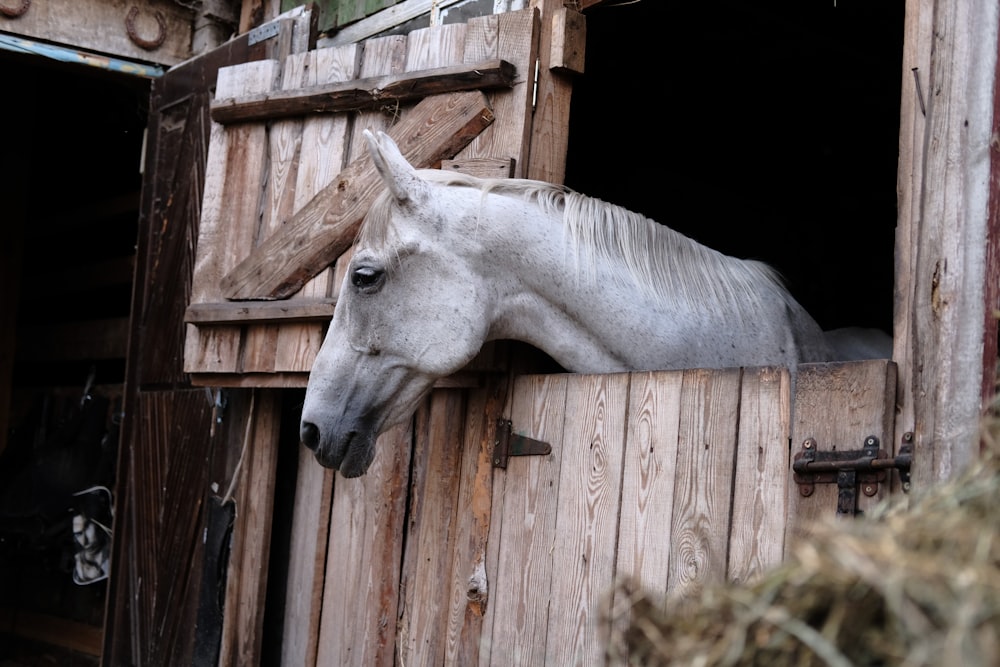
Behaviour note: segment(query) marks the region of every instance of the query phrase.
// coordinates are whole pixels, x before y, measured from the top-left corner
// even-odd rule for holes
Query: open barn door
[[[203,539],[211,519],[212,485],[229,481],[244,434],[243,422],[249,419],[248,393],[231,393],[223,407],[223,395],[192,387],[183,369],[183,311],[187,301],[209,141],[208,106],[219,68],[286,53],[297,38],[304,49],[309,40],[308,12],[296,11],[275,23],[272,39],[254,39],[253,34],[242,36],[213,51],[173,68],[154,83],[151,97],[126,382],[125,413],[119,467],[119,482],[103,661],[105,665],[207,664],[203,651],[219,652],[219,634],[199,621],[199,601],[203,597],[202,564],[211,558]],[[269,398],[257,399],[257,410],[266,410]]]

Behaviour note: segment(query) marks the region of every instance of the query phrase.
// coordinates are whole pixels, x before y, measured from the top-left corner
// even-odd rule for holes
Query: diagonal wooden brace
[[[221,280],[221,291],[228,300],[270,300],[287,298],[296,292],[310,279],[326,268],[351,246],[363,217],[383,185],[367,152],[343,170],[337,177],[285,223],[280,231],[269,237]],[[396,142],[405,157],[417,168],[433,167],[442,160],[453,157],[494,121],[494,115],[484,94],[478,91],[472,91],[427,97],[408,112],[401,121],[387,132]]]

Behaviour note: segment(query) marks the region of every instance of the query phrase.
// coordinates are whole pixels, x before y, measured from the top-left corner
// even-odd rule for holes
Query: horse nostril
[[[300,437],[303,444],[305,446],[312,451],[316,451],[319,445],[320,435],[318,427],[314,424],[310,422],[302,422],[300,429]]]

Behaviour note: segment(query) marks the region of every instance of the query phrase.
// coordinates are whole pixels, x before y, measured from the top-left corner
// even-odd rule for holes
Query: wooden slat
[[[818,451],[841,450],[861,450],[866,436],[875,435],[880,439],[882,448],[892,452],[896,380],[896,365],[889,360],[799,365],[795,384],[791,456],[801,451],[802,442],[807,438],[815,438]],[[786,529],[785,550],[789,551],[794,540],[802,537],[810,522],[836,515],[838,493],[836,484],[816,484],[814,492],[807,498],[802,497],[797,484],[788,483],[788,521]],[[858,494],[860,510],[865,510],[886,496],[887,490],[883,484],[875,498]]]
[[[538,20],[536,10],[528,8],[520,11],[471,19],[467,24],[466,43],[464,55],[465,62],[477,62],[491,58],[498,58],[518,64],[518,72],[513,86],[509,90],[489,92],[488,99],[496,121],[457,155],[455,159],[482,158],[503,159],[529,156],[530,124],[534,86],[534,65],[538,52]],[[525,177],[525,159],[515,162],[515,177]],[[532,64],[531,69],[524,67],[521,63]]]
[[[252,394],[247,411],[241,415],[245,428],[238,465],[238,485],[235,490],[236,520],[233,529],[229,568],[227,574],[221,649],[218,663],[220,667],[261,664],[265,596],[267,587],[275,482],[280,431],[281,407],[280,395],[277,391],[261,390]]]
[[[276,302],[231,302],[191,304],[186,311],[184,321],[191,324],[234,324],[250,322],[262,323],[275,322],[329,321],[333,314],[336,300],[331,298],[301,299]]]
[[[487,544],[491,523],[493,484],[494,477],[492,463],[496,421],[501,416],[509,381],[506,376],[492,374],[482,388],[469,392],[466,412],[460,487],[456,507],[460,508],[455,541],[456,549],[450,580],[449,614],[446,633],[447,641],[444,665],[476,665],[479,661],[484,616],[490,599],[491,582],[487,578]]]
[[[750,582],[772,567],[777,566],[783,560],[787,488],[790,483],[788,445],[790,433],[790,381],[787,369],[769,368],[747,368],[743,374],[738,416],[739,427],[733,488],[731,530],[729,536],[727,579],[738,584]]]
[[[412,429],[407,425],[393,429],[379,437],[375,459],[366,476],[355,479],[336,478],[331,514],[321,621],[316,665],[368,665],[389,667],[393,666],[398,613],[400,567],[407,497],[407,482],[412,452]],[[405,57],[406,37],[394,36],[367,41],[358,72],[361,77],[399,72]],[[359,112],[354,120],[355,125],[383,129],[389,121],[385,116],[374,112]],[[355,132],[344,159],[349,161],[366,150],[363,139]]]
[[[250,224],[260,218],[260,185],[266,160],[266,128],[260,124],[243,124],[227,128],[213,123],[206,169],[206,177],[190,303],[217,303],[224,300],[219,285],[221,277],[252,249],[257,224]],[[241,334],[239,326],[214,326],[202,332],[189,324],[184,355],[185,372],[234,372],[238,370]],[[279,66],[271,59],[219,70],[216,95],[232,95],[244,90],[259,91],[271,90]]]
[[[381,181],[368,154],[357,158],[329,185],[287,221],[281,233],[271,236],[225,276],[221,283],[224,296],[231,299],[283,298],[296,292],[306,281],[331,264],[350,244],[371,201],[380,189]],[[469,92],[426,98],[389,132],[409,161],[417,166],[430,166],[454,155],[493,120],[493,115],[481,93]]]
[[[516,457],[511,459],[500,483],[494,486],[494,515],[491,525],[488,551],[487,574],[490,590],[481,642],[490,652],[480,657],[480,665],[504,665],[514,663],[528,665],[545,664],[545,642],[549,609],[549,593],[554,570],[552,547],[555,539],[558,485],[564,447],[563,434],[568,375],[547,376],[522,376],[515,381],[509,414],[515,432],[550,443],[552,450],[550,457]]]
[[[675,470],[677,460],[678,432],[683,373],[679,372],[633,373],[629,400],[630,412],[626,438],[617,569],[620,576],[633,579],[644,590],[663,596],[666,592],[670,551],[664,546],[672,543],[671,523],[668,519],[673,515]]]
[[[553,577],[550,589],[550,603],[545,640],[545,663],[567,665],[599,662],[603,647],[598,621],[605,612],[606,595],[613,583],[615,555],[630,374],[617,374],[570,376],[567,390],[556,523],[551,556]],[[495,653],[496,659],[504,655],[501,649]]]
[[[342,83],[320,85],[219,100],[213,104],[211,113],[213,121],[225,124],[229,123],[267,120],[315,114],[380,108],[421,99],[428,96],[464,91],[512,86],[515,75],[514,66],[509,62],[494,59],[480,63],[448,66],[397,75],[353,80]]]
[[[399,565],[402,553],[408,470],[411,456],[411,428],[407,425],[389,430],[378,439],[376,458],[364,477],[351,479],[337,478],[334,487],[334,500],[330,528],[317,659],[316,665],[364,665],[392,667],[394,660],[399,584]]]
[[[465,510],[456,504],[461,481],[465,419],[464,400],[461,390],[445,389],[433,391],[430,399],[417,413],[414,434],[415,442],[410,490],[410,520],[407,524],[407,536],[400,587],[402,595],[397,650],[404,664],[443,665],[448,636],[445,632],[451,598],[450,587],[455,549],[457,513]]]
[[[674,497],[667,590],[673,596],[693,596],[707,584],[713,584],[725,581],[731,505],[730,501],[737,434],[737,421],[741,373],[739,369],[685,370],[683,378]]]

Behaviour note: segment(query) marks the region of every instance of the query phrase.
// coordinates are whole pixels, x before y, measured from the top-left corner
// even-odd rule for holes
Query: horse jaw
[[[317,360],[307,386],[300,426],[301,443],[314,452],[318,464],[337,470],[346,478],[357,477],[366,473],[374,458],[377,437],[390,428],[409,419],[420,402],[431,389],[436,378],[401,366],[378,370],[367,369],[375,359],[363,358],[354,362],[357,372],[334,383],[324,367],[325,363],[321,353]],[[377,382],[359,382],[365,376],[380,378]]]

